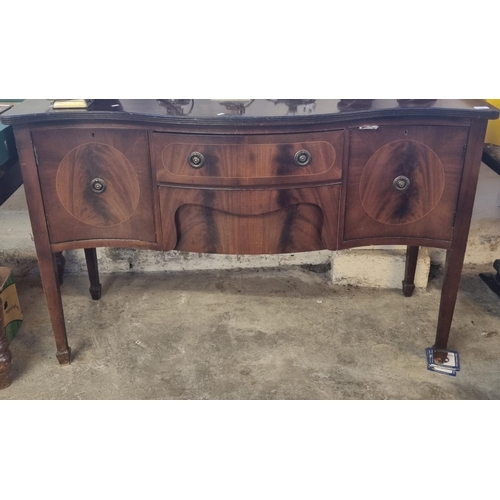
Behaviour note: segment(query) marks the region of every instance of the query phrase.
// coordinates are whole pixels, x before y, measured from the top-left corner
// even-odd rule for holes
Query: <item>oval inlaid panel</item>
[[[399,140],[387,144],[375,152],[366,164],[361,175],[359,192],[362,205],[366,212],[376,220],[385,224],[406,224],[419,220],[431,212],[438,203],[442,196],[445,184],[445,176],[443,166],[440,160],[433,150],[421,143],[410,140]],[[405,191],[398,191],[393,185],[394,180],[400,176],[404,176],[410,180],[409,188]]]
[[[88,143],[76,147],[65,156],[58,168],[56,182],[57,193],[61,202],[68,212],[81,222],[94,226],[111,226],[119,224],[129,219],[136,210],[140,199],[140,185],[136,171],[127,158],[117,149],[109,145],[98,143]],[[95,179],[102,179],[107,185],[103,193],[97,193],[92,190],[91,182]]]
[[[325,141],[273,144],[221,144],[199,143],[175,143],[167,145],[162,152],[162,164],[173,176],[232,178],[266,178],[278,176],[294,176],[299,177],[324,174],[334,167],[337,157],[337,153],[333,145]],[[192,151],[201,152],[206,159],[206,163],[202,168],[196,169],[189,166],[187,159]],[[312,159],[307,166],[298,166],[294,161],[295,153],[304,149],[311,153]]]

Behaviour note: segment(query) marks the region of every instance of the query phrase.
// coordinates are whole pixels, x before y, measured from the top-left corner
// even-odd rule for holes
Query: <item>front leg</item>
[[[8,347],[8,342],[5,333],[5,329],[3,307],[3,303],[4,302],[0,301],[0,390],[8,388],[10,385],[10,372],[12,357]]]
[[[68,345],[60,287],[56,255],[51,253],[49,249],[38,253],[38,259],[41,278],[44,292],[49,311],[50,318],[52,325],[57,349],[56,356],[60,364],[69,364],[71,359],[71,350]]]
[[[42,284],[49,311],[50,318],[52,325],[57,349],[56,356],[60,364],[70,364],[71,351],[68,345],[60,289],[58,270],[55,253],[52,253],[46,215],[40,185],[40,181],[37,160],[34,153],[30,128],[26,125],[19,125],[15,130],[16,141],[18,145],[18,151],[32,228]]]
[[[447,251],[437,329],[434,351],[434,360],[442,364],[447,356],[448,341],[456,302],[466,250],[478,178],[482,155],[487,122],[483,120],[472,120],[469,132],[469,140],[465,152],[463,175],[458,202],[451,248]]]
[[[439,313],[436,338],[434,348],[435,349],[434,358],[436,362],[443,363],[447,356],[448,341],[454,312],[461,276],[465,254],[465,245],[461,248],[447,251]]]

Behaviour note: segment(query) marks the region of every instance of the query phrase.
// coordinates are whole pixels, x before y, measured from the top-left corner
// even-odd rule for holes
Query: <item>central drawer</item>
[[[292,253],[327,249],[335,251],[338,247],[338,220],[341,185],[326,185],[325,186],[305,187],[245,189],[188,188],[172,186],[159,188],[163,241],[163,249],[167,251],[174,250],[201,253],[228,254],[263,254]]]
[[[153,160],[158,183],[206,186],[265,186],[340,181],[341,177],[344,140],[344,130],[316,133],[240,136],[187,135],[153,132]]]

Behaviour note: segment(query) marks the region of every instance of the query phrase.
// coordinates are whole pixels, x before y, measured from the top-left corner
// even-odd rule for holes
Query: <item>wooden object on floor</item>
[[[46,101],[26,101],[3,115],[3,120],[14,125],[39,263],[60,361],[67,364],[70,359],[54,254],[66,250],[85,248],[93,299],[101,296],[95,247],[126,247],[167,251],[171,250],[231,254],[266,254],[299,252],[322,249],[339,250],[370,245],[404,245],[408,248],[403,290],[408,297],[412,293],[419,246],[439,247],[448,251],[437,329],[435,347],[446,353],[472,212],[487,120],[498,118],[498,109],[479,100],[428,100],[364,100],[358,103],[342,100],[249,100],[244,107],[208,100],[96,100],[88,110],[53,110]]]
[[[5,334],[4,313],[4,304],[0,299],[0,390],[5,389],[10,386],[10,372],[12,357],[8,346],[8,342]]]

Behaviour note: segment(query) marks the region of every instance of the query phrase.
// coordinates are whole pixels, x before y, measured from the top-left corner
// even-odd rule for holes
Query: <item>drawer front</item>
[[[149,156],[147,133],[135,130],[125,130],[68,128],[70,129],[48,129],[34,130],[32,135],[37,154],[39,174],[51,243],[93,239],[130,239],[155,243],[156,238],[151,170]]]
[[[290,253],[337,248],[338,220],[340,193],[340,185],[331,185],[312,188],[238,190],[190,189],[171,187],[160,187],[160,197],[161,215],[164,240],[163,248],[168,251],[174,249],[192,252],[231,254],[263,254]]]
[[[344,131],[335,131],[294,135],[287,134],[266,136],[206,136],[153,133],[153,153],[157,179],[160,183],[173,183],[206,186],[247,186],[307,183],[326,181],[339,181],[341,177],[344,135]]]
[[[467,143],[468,127],[426,126],[411,126],[405,127],[383,126],[376,130],[353,129],[351,133],[351,152],[348,170],[344,241],[375,238],[408,237],[451,241],[455,214],[462,175],[465,147]]]

